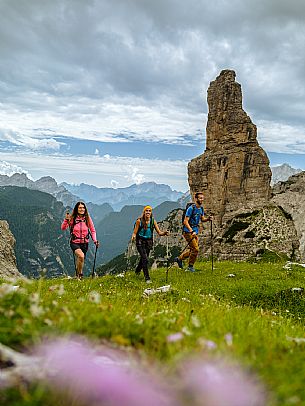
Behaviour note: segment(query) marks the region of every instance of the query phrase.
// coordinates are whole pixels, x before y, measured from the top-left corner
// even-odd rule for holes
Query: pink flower
[[[184,337],[183,333],[179,332],[175,333],[174,333],[167,336],[166,341],[172,343],[170,342],[175,342],[180,341]]]
[[[44,356],[45,366],[50,373],[49,383],[56,388],[66,390],[69,396],[91,405],[102,404],[107,404],[107,406],[154,406],[158,405],[171,406],[177,404],[173,399],[169,397],[168,393],[164,386],[151,375],[149,377],[145,375],[144,371],[134,369],[125,359],[116,354],[116,360],[111,353],[107,351],[97,354],[91,350],[88,344],[78,341],[70,341],[62,339],[47,344],[38,352]]]
[[[184,386],[184,390],[192,398],[191,405],[220,406],[264,406],[266,403],[266,395],[261,385],[251,376],[247,373],[243,371],[238,367],[222,361],[212,360],[214,361],[203,361],[197,360],[187,364],[183,370]]]

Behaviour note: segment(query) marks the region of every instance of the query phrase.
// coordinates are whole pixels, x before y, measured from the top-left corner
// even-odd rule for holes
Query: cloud
[[[115,181],[116,180],[111,180],[110,185],[111,183],[111,187],[116,189],[119,185],[119,182]]]
[[[129,181],[133,181],[132,182],[138,185],[144,182],[145,181],[145,177],[144,174],[140,173],[138,168],[131,166],[133,165],[128,165],[126,168],[126,170],[130,173],[124,177]]]
[[[305,39],[305,8],[302,0],[256,0],[208,1],[158,0],[152,1],[116,0],[115,8],[110,0],[82,1],[55,0],[51,2],[28,1],[26,5],[18,0],[12,0],[0,3],[0,93],[1,97],[0,118],[2,133],[10,135],[8,142],[31,149],[59,149],[54,135],[110,142],[117,142],[141,140],[173,144],[183,144],[203,135],[207,116],[206,92],[210,82],[225,68],[235,69],[244,94],[244,105],[255,123],[264,121],[264,130],[279,125],[291,131],[278,146],[279,151],[295,153],[296,146],[290,142],[290,134],[296,134],[304,126],[305,74],[305,54],[302,49]],[[263,131],[268,149],[275,143],[274,132]]]
[[[94,155],[73,156],[61,155],[47,155],[39,153],[21,152],[16,157],[16,154],[5,152],[0,152],[0,159],[26,169],[31,172],[32,176],[37,179],[43,176],[51,176],[55,178],[58,183],[65,181],[65,182],[78,184],[83,183],[93,184],[99,187],[108,187],[111,182],[117,182],[123,187],[127,186],[133,183],[140,183],[144,181],[168,184],[173,188],[180,191],[184,191],[188,190],[187,177],[187,162],[178,160],[163,160],[143,158],[117,157],[113,156],[105,157]]]
[[[21,167],[11,163],[4,161],[0,161],[0,174],[3,175],[9,176],[9,177],[16,173],[18,173],[22,174],[22,173],[26,174],[29,179],[33,180],[33,179],[30,173],[26,170]]]
[[[19,133],[18,131],[14,131],[10,129],[6,129],[0,128],[0,141],[4,141],[8,143],[13,146],[20,147],[32,150],[60,150],[60,145],[64,144],[59,142],[53,138],[39,138],[33,137]]]

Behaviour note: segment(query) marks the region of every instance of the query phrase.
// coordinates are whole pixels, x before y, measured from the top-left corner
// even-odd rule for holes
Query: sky
[[[49,175],[61,182],[94,184],[99,187],[125,187],[135,183],[150,181],[168,184],[174,189],[185,192],[188,188],[187,177],[187,162],[205,151],[205,132],[208,109],[206,99],[209,83],[217,77],[222,69],[233,69],[243,92],[243,107],[258,128],[258,142],[266,150],[271,166],[287,163],[296,168],[305,169],[305,4],[303,0],[177,0],[0,0],[0,173],[9,175],[15,172],[25,172],[33,180]]]

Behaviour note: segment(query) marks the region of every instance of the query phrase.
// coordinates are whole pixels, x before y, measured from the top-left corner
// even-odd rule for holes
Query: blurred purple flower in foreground
[[[89,405],[126,406],[153,406],[160,405],[169,406],[177,404],[172,397],[167,393],[162,384],[158,382],[152,375],[146,376],[145,372],[134,368],[122,357],[115,359],[113,357],[114,351],[106,350],[98,354],[91,349],[88,344],[75,341],[69,341],[64,339],[51,342],[40,348],[39,355],[43,356],[45,366],[51,375],[48,383],[56,388],[66,390],[69,397],[79,400]]]
[[[148,373],[135,359],[124,357],[122,351],[105,348],[93,350],[90,344],[79,340],[60,339],[46,344],[39,349],[37,354],[43,361],[43,366],[48,373],[48,384],[56,390],[67,394],[75,406],[78,400],[82,404],[93,406],[99,405],[116,406],[181,406],[185,405],[200,406],[265,406],[266,398],[263,388],[257,383],[253,377],[243,371],[237,366],[217,360],[196,359],[195,361],[187,361],[180,366],[180,373],[166,377],[159,369],[157,378],[153,368],[150,364]]]
[[[192,400],[191,405],[197,405],[220,406],[264,406],[266,403],[266,394],[262,386],[251,376],[235,365],[213,359],[215,360],[206,360],[202,361],[198,360],[186,363],[184,366],[182,377],[184,382],[184,390]]]

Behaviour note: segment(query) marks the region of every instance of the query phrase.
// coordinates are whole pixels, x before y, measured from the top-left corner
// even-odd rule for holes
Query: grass
[[[292,264],[287,270],[283,263],[266,263],[256,264],[244,263],[216,262],[213,273],[209,262],[197,262],[196,266],[201,272],[192,274],[171,267],[166,283],[164,268],[150,272],[154,283],[148,287],[156,287],[171,284],[170,292],[143,297],[143,292],[147,287],[142,277],[138,277],[132,272],[127,272],[124,278],[111,276],[80,281],[72,279],[35,280],[30,283],[18,282],[20,288],[12,293],[0,296],[0,342],[13,348],[19,350],[38,344],[46,337],[75,333],[88,337],[97,342],[106,340],[115,346],[131,348],[151,359],[159,361],[171,371],[180,361],[191,354],[207,353],[214,356],[229,356],[255,372],[262,380],[274,397],[270,404],[305,404],[305,389],[302,381],[305,371],[304,342],[299,338],[304,338],[305,298],[302,290],[291,290],[305,287],[305,269]],[[35,386],[28,388],[21,386],[0,394],[7,404],[25,405],[52,404],[46,392]],[[183,340],[168,343],[167,337],[175,332],[183,332]],[[226,338],[229,333],[232,338],[232,346]],[[206,344],[213,343],[212,347]]]

